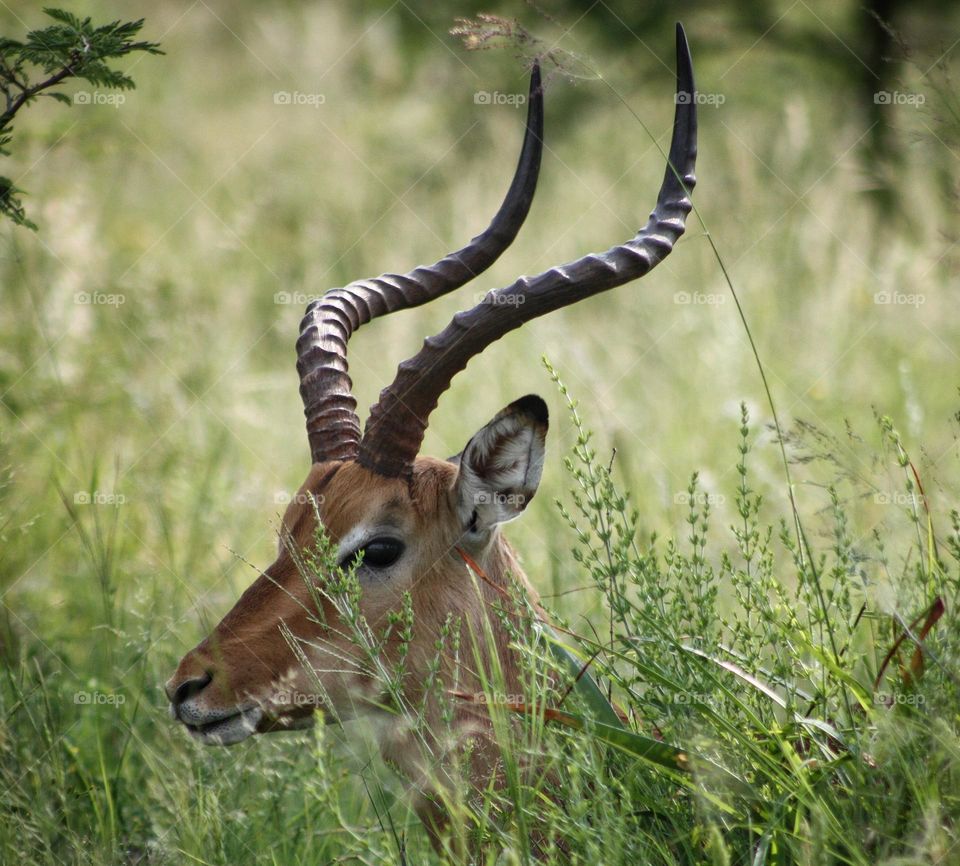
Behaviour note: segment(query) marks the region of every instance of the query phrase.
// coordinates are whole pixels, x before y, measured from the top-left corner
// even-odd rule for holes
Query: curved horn
[[[543,102],[539,65],[534,65],[531,76],[529,104],[525,135],[515,175],[506,196],[488,228],[466,246],[428,267],[422,266],[405,275],[387,274],[331,290],[308,305],[297,343],[297,365],[313,462],[354,459],[359,451],[360,431],[346,357],[348,340],[358,327],[381,315],[423,304],[458,288],[489,268],[514,240],[529,211],[536,186],[541,161],[543,129]]]
[[[530,278],[523,277],[507,288],[492,291],[474,308],[458,313],[442,332],[427,339],[418,354],[401,364],[394,380],[371,409],[357,459],[364,466],[384,476],[397,477],[408,473],[419,451],[430,414],[455,374],[491,343],[530,320],[645,275],[670,253],[685,229],[685,218],[692,208],[689,195],[695,184],[696,135],[697,131],[695,87],[689,49],[682,26],[676,24],[677,88],[675,117],[669,159],[655,209],[648,222],[634,238],[603,253],[589,255]]]

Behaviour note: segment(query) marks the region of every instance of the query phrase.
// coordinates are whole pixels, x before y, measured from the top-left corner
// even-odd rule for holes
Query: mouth
[[[180,717],[181,722],[193,738],[205,745],[229,746],[240,742],[257,733],[299,730],[311,727],[314,722],[312,714],[300,716],[290,715],[268,715],[260,705],[254,705],[246,708],[238,708],[234,711],[209,721],[198,722],[188,721]]]
[[[263,717],[263,711],[258,705],[244,709],[239,708],[234,712],[211,721],[194,723],[181,718],[182,722],[193,738],[206,745],[214,745],[229,746],[240,742],[255,733]]]

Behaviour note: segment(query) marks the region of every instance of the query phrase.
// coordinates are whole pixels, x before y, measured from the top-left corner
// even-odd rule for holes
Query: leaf
[[[570,675],[573,681],[573,690],[584,702],[598,722],[614,727],[624,728],[621,719],[589,673],[588,667],[595,656],[587,659],[585,664],[576,651],[563,643],[551,628],[542,628],[542,633],[547,641],[553,656]]]
[[[709,661],[740,678],[775,703],[782,709],[787,708],[787,702],[770,687],[754,676],[733,663],[708,654],[692,646],[683,646],[683,650]]]
[[[0,213],[8,217],[17,225],[23,226],[32,230],[36,230],[38,226],[26,217],[24,208],[19,196],[22,191],[15,186],[7,177],[0,177]]]
[[[690,772],[690,761],[686,750],[637,733],[626,728],[617,720],[617,725],[611,725],[568,712],[549,708],[544,711],[546,719],[578,731],[588,730],[600,740],[621,750],[637,758],[668,769]],[[514,712],[524,712],[523,705],[519,706]]]
[[[874,691],[879,688],[886,669],[901,645],[913,633],[920,621],[924,619],[924,630],[919,638],[921,642],[932,627],[944,612],[945,608],[942,598],[938,596],[927,610],[915,618],[897,639],[882,661],[873,685]],[[921,652],[921,645],[918,644],[916,652]]]
[[[689,772],[689,760],[685,750],[636,733],[626,728],[617,720],[617,725],[610,725],[576,714],[553,708],[543,708],[520,702],[499,702],[490,704],[520,715],[531,715],[541,711],[546,721],[554,722],[577,731],[588,731],[604,742],[647,762],[675,771]],[[450,695],[470,703],[479,703],[483,698],[466,692],[450,691]]]
[[[90,18],[81,18],[63,9],[45,8],[44,13],[56,23],[28,32],[23,42],[0,36],[0,104],[6,105],[0,112],[0,155],[7,156],[14,118],[20,110],[40,96],[47,96],[64,104],[72,104],[70,96],[53,90],[69,79],[83,79],[96,87],[125,90],[134,88],[134,81],[124,73],[110,68],[106,61],[140,51],[152,54],[162,54],[157,43],[133,40],[144,24],[144,18],[126,22],[116,21],[95,28]],[[9,180],[0,179],[0,214],[21,225],[36,229],[36,225],[27,218],[17,190]],[[35,71],[31,65],[45,73],[42,80],[31,80]]]
[[[937,597],[929,609],[923,625],[918,635],[918,643],[912,657],[909,676],[918,679],[922,676],[924,667],[922,643],[937,622],[945,612],[945,605],[941,597]]]
[[[70,12],[61,9],[49,7],[45,7],[43,11],[49,17],[62,23],[75,30],[80,31],[84,29],[84,22],[89,27],[90,19],[88,18],[82,21]]]

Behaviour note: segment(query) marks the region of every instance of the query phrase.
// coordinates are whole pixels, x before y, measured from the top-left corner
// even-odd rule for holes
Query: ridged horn
[[[462,248],[428,267],[422,266],[404,275],[386,274],[331,290],[308,305],[297,343],[297,362],[312,462],[355,459],[359,451],[361,436],[347,363],[347,343],[357,328],[377,317],[403,309],[419,306],[458,288],[488,269],[514,240],[529,211],[537,183],[542,153],[543,123],[543,98],[539,66],[532,68],[525,135],[515,175],[502,204],[487,229]]]
[[[356,460],[381,476],[398,477],[408,474],[421,446],[431,412],[455,375],[490,344],[534,318],[644,276],[670,253],[685,229],[685,220],[692,207],[689,196],[695,184],[697,123],[695,86],[689,49],[682,25],[676,24],[677,81],[676,108],[668,163],[655,209],[645,227],[630,240],[603,253],[592,254],[534,276],[521,278],[508,287],[492,291],[474,308],[458,313],[442,332],[427,339],[418,354],[400,365],[395,378],[372,408]]]

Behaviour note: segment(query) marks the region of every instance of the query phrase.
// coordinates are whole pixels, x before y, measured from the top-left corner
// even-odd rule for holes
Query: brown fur
[[[290,544],[281,544],[277,560],[255,581],[209,636],[184,657],[166,689],[172,698],[179,683],[210,673],[212,681],[197,698],[206,709],[219,710],[255,701],[267,710],[256,732],[282,729],[290,720],[309,715],[319,703],[311,678],[304,670],[279,629],[282,622],[308,648],[322,646],[332,651],[329,665],[311,657],[317,669],[347,667],[339,657],[355,658],[358,651],[345,636],[338,634],[337,615],[328,600],[323,599],[325,626],[319,623],[308,592],[289,547],[299,552],[313,544],[316,517],[308,493],[316,497],[321,518],[329,538],[338,543],[356,527],[388,521],[407,543],[403,569],[386,581],[363,586],[361,606],[375,633],[381,629],[388,611],[400,609],[404,591],[410,591],[415,613],[413,636],[406,665],[405,696],[411,705],[419,706],[430,660],[435,656],[437,635],[449,613],[461,618],[460,663],[445,655],[441,674],[444,687],[479,693],[483,691],[475,669],[474,638],[485,667],[496,655],[508,695],[522,693],[518,670],[506,633],[490,606],[503,600],[495,587],[506,588],[510,575],[522,582],[532,601],[536,597],[521,571],[512,550],[495,528],[482,549],[469,551],[494,586],[473,579],[456,547],[463,544],[463,529],[457,515],[455,496],[456,466],[430,458],[418,458],[410,481],[378,477],[354,462],[316,464],[282,519]],[[434,836],[444,814],[433,796],[436,768],[426,766],[415,738],[399,724],[400,733],[382,741],[383,756],[409,778],[422,793],[415,805]],[[473,706],[464,704],[457,713],[456,728],[462,738],[472,737],[475,745],[469,771],[476,785],[483,787],[499,761],[484,716]],[[340,717],[350,718],[356,702],[373,696],[374,684],[358,671],[318,674]],[[492,647],[483,638],[486,621],[493,633]]]

